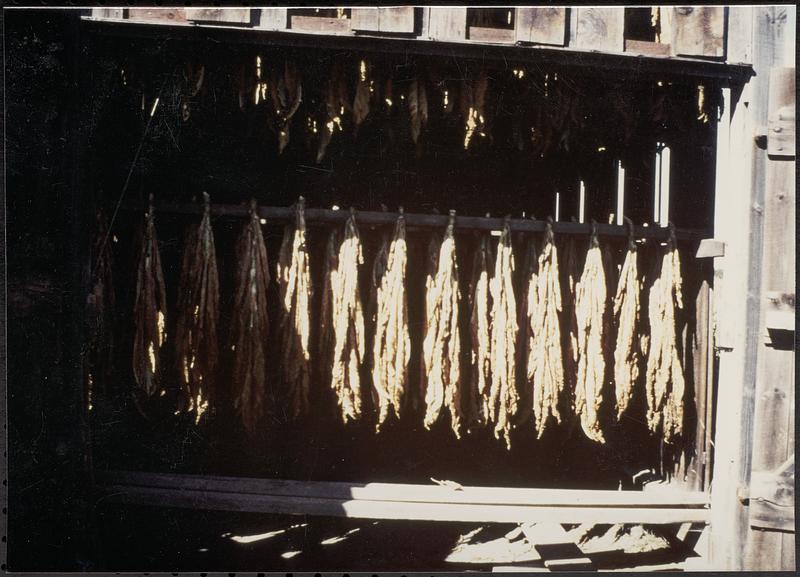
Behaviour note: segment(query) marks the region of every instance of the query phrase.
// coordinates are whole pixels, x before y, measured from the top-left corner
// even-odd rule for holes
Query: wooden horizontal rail
[[[469,216],[455,216],[455,230],[501,230],[505,222],[505,218],[496,218]],[[306,208],[305,213],[307,224],[335,224],[344,223],[350,215],[349,210],[337,210],[313,208]],[[445,228],[450,220],[448,215],[407,213],[404,216],[408,228]],[[399,216],[398,212],[355,211],[356,223],[368,225],[393,225]],[[203,205],[195,203],[155,203],[155,213],[192,214],[202,214]],[[268,220],[287,221],[294,217],[294,207],[257,206],[256,212],[259,217]],[[593,224],[560,221],[552,223],[554,234],[579,235],[590,235]],[[511,232],[542,232],[546,230],[547,222],[543,220],[517,219],[512,218],[508,221]],[[245,217],[249,215],[249,207],[245,205],[211,204],[210,210],[212,215],[226,217]],[[667,240],[669,233],[668,228],[658,227],[634,226],[634,236],[638,239],[654,239]],[[605,236],[628,237],[629,229],[624,226],[596,223],[597,235]],[[712,235],[702,230],[676,229],[677,240],[699,241]],[[144,205],[130,203],[123,206],[130,210],[144,210]]]
[[[436,485],[412,485],[381,483],[358,484],[277,480],[148,473],[114,472],[98,475],[101,500],[158,506],[233,511],[381,519],[476,522],[635,523],[672,523],[691,522],[704,523],[708,521],[707,494],[679,492],[651,494],[643,492],[469,487],[458,490]]]
[[[716,79],[724,83],[744,84],[755,74],[750,64],[734,64],[682,57],[658,57],[620,53],[610,53],[570,47],[485,44],[466,41],[440,40],[433,41],[420,38],[390,37],[361,34],[352,36],[315,34],[306,31],[250,29],[226,25],[205,26],[194,23],[179,23],[137,22],[125,20],[94,20],[86,16],[83,20],[88,33],[103,36],[145,38],[240,44],[254,44],[260,46],[278,46],[358,52],[429,56],[450,58],[457,57],[479,61],[488,67],[495,66],[505,68],[513,64],[533,63],[538,66],[547,65],[591,69],[597,72],[617,71],[624,74],[656,75],[660,80],[686,78]]]

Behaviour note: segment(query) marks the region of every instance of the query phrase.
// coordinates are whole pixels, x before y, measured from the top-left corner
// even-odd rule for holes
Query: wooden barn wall
[[[719,367],[716,391],[715,454],[712,507],[711,567],[722,569],[757,569],[794,568],[794,533],[755,531],[750,528],[748,494],[751,474],[754,469],[777,467],[793,450],[791,424],[793,420],[793,384],[779,376],[794,363],[793,351],[765,350],[769,343],[763,314],[769,283],[785,286],[786,260],[795,242],[790,228],[776,221],[777,206],[793,203],[793,190],[782,174],[791,162],[771,159],[756,137],[768,126],[770,79],[777,67],[794,65],[792,48],[795,43],[794,8],[786,6],[729,7],[729,57],[752,60],[756,75],[742,90],[724,90],[725,110],[719,132],[715,236],[726,243],[725,256],[715,260],[715,336]],[[772,251],[779,237],[784,250]],[[759,370],[770,359],[770,368]]]

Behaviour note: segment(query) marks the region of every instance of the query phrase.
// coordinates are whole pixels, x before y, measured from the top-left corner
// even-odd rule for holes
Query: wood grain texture
[[[469,40],[488,43],[515,43],[515,31],[511,29],[471,26],[468,30],[468,36]]]
[[[622,52],[624,48],[624,7],[607,7],[603,8],[593,7],[591,8],[577,8],[577,19],[576,44],[579,49],[615,52]]]
[[[796,116],[796,79],[794,67],[781,67],[770,70],[767,152],[772,157],[795,157]]]
[[[259,28],[271,30],[283,30],[287,28],[288,24],[288,12],[286,8],[260,8],[260,19],[257,27]]]
[[[130,8],[128,11],[128,19],[133,20],[164,22],[186,22],[186,10],[181,8],[172,8],[168,9],[156,8]]]
[[[351,32],[351,20],[348,18],[338,18],[296,15],[289,14],[289,27],[294,30],[299,30],[331,34],[345,34]]]
[[[379,8],[375,7],[366,7],[364,8],[355,8],[351,9],[352,29],[363,31],[380,31],[380,23]]]
[[[402,7],[386,7],[352,8],[351,13],[352,26],[353,30],[393,33],[413,33],[415,29],[415,9],[412,5]]]
[[[519,42],[527,42],[560,46],[565,45],[567,26],[567,9],[563,7],[539,7],[535,8],[516,8],[515,40]]]
[[[231,8],[217,9],[202,8],[198,9],[186,8],[186,20],[196,21],[228,23],[247,24],[251,23],[251,10],[247,8],[235,9]]]
[[[467,18],[467,7],[430,7],[428,10],[428,37],[433,40],[454,41],[464,40],[466,38]]]
[[[675,55],[713,57],[717,58],[724,56],[724,8],[720,6],[695,6],[693,7],[675,7],[672,14],[673,22],[673,47]]]
[[[124,19],[124,9],[120,8],[93,8],[91,13],[92,19]]]

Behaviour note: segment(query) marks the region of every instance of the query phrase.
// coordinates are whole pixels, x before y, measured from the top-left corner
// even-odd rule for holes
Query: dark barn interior
[[[181,553],[150,557],[167,568],[195,569],[221,563],[189,550],[213,532],[189,538],[190,527],[208,522],[215,530],[244,517],[172,510],[164,514],[88,501],[83,489],[95,474],[110,470],[151,471],[325,481],[427,483],[434,477],[471,485],[611,489],[635,487],[632,476],[643,469],[701,490],[707,481],[695,462],[705,428],[706,370],[694,356],[702,332],[698,307],[712,272],[694,256],[697,239],[712,235],[718,85],[704,80],[700,100],[697,80],[633,67],[604,70],[586,66],[389,52],[362,53],[332,46],[304,47],[164,35],[125,36],[80,23],[77,12],[17,11],[5,14],[7,151],[9,497],[9,567],[15,570],[146,569],[147,559],[134,557],[162,529],[135,529],[166,526]],[[608,442],[600,447],[585,437],[574,417],[554,426],[538,441],[533,426],[516,425],[510,451],[487,430],[476,429],[457,441],[444,417],[429,431],[422,426],[424,369],[420,365],[425,277],[423,267],[409,266],[412,378],[406,414],[376,434],[370,413],[359,423],[343,425],[326,384],[313,381],[312,419],[290,424],[275,389],[276,409],[255,438],[243,432],[223,391],[231,370],[225,352],[236,268],[235,241],[244,219],[219,215],[212,219],[219,261],[222,358],[218,407],[197,425],[190,415],[174,415],[174,393],[148,400],[138,398],[130,367],[137,241],[149,195],[153,195],[169,310],[175,310],[185,231],[199,216],[158,210],[159,205],[199,203],[202,191],[220,205],[291,206],[302,195],[309,207],[406,212],[525,218],[553,218],[559,192],[559,222],[577,219],[580,182],[586,183],[586,222],[608,223],[615,210],[618,160],[625,167],[625,214],[636,225],[653,224],[654,157],[662,144],[671,148],[670,222],[696,240],[681,240],[686,307],[678,318],[687,379],[686,437],[675,447],[647,433],[645,399],[635,396],[629,417],[608,427]],[[114,285],[112,361],[93,377],[90,404],[79,384],[87,379],[79,360],[87,333],[85,297],[98,209],[110,219]],[[337,66],[351,92],[362,60],[368,63],[380,96],[357,131],[347,113],[318,162],[319,137],[312,127],[325,121],[325,84]],[[303,101],[289,125],[289,143],[281,153],[270,107],[253,102],[257,60],[267,75],[292,61],[303,77]],[[484,124],[466,150],[458,91],[479,82],[484,73],[488,79]],[[415,78],[426,85],[429,116],[415,145],[405,95]],[[382,530],[401,543],[414,532],[434,550],[458,538],[458,525],[429,536],[397,523]],[[457,230],[462,277],[468,279],[477,233]],[[368,272],[386,227],[361,225]],[[311,270],[319,272],[328,225],[311,225]],[[410,263],[423,262],[431,230],[410,230]],[[284,222],[268,222],[262,226],[272,266],[278,253]],[[520,264],[526,243],[542,234],[514,233]],[[608,237],[620,266],[627,239]],[[350,568],[343,560],[318,556],[333,569]],[[270,287],[271,314],[278,309],[277,287]],[[420,569],[442,569],[421,558],[411,563]],[[658,243],[650,242],[641,249],[653,261]],[[288,569],[303,569],[307,560],[286,561]],[[369,293],[369,274],[361,274],[363,295]],[[241,570],[258,561],[243,555]],[[230,561],[228,549],[212,553]]]

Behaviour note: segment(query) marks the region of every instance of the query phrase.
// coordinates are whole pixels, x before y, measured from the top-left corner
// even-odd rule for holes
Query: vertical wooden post
[[[619,159],[616,163],[617,165],[617,180],[616,203],[616,213],[615,217],[617,225],[622,225],[624,222],[625,183],[625,169],[622,163]]]

